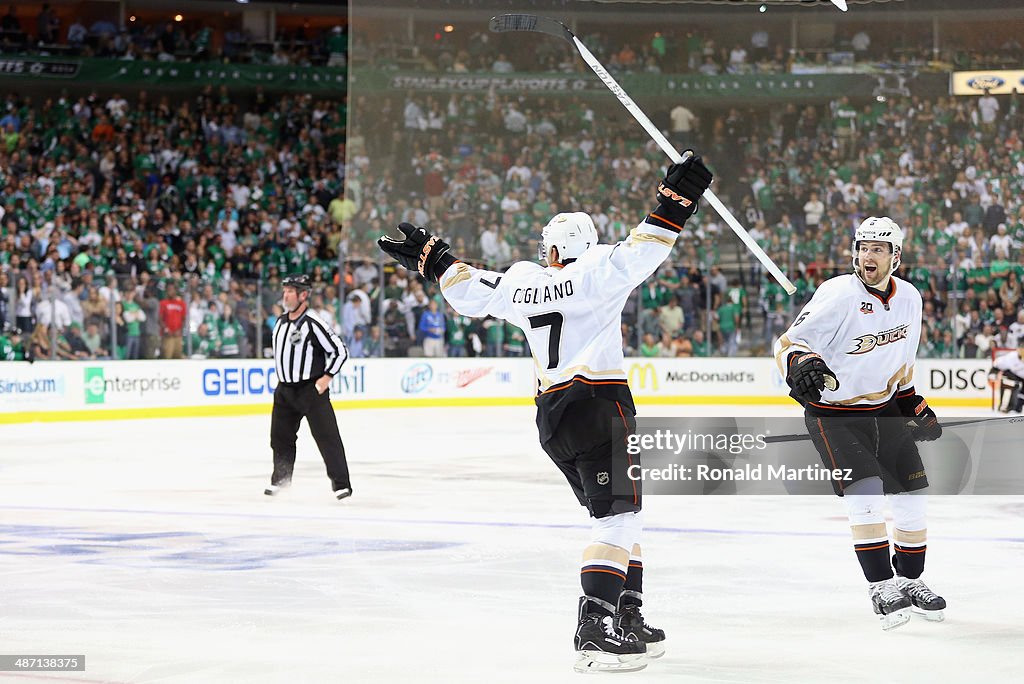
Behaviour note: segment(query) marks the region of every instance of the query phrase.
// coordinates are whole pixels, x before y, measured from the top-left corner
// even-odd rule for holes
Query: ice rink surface
[[[0,654],[86,654],[85,673],[0,674],[2,682],[579,682],[572,669],[579,554],[590,538],[588,519],[536,442],[531,407],[341,411],[339,417],[353,475],[354,498],[334,502],[322,463],[304,425],[294,485],[283,498],[262,495],[270,471],[269,416],[0,426]],[[843,506],[836,497],[662,497],[646,497],[645,615],[668,633],[668,653],[641,673],[592,676],[651,682],[1017,682],[1024,667],[1021,572],[1024,567],[1024,497],[931,497],[927,582],[950,602],[944,624],[917,620],[889,634],[880,630],[853,554]],[[641,406],[641,416],[726,415],[735,409]]]

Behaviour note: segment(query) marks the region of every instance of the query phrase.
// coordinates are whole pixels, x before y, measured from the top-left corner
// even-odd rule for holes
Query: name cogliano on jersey
[[[516,288],[513,293],[512,302],[516,304],[535,304],[546,303],[574,295],[573,283],[570,279],[564,282],[553,285],[547,285],[543,287],[527,288]]]

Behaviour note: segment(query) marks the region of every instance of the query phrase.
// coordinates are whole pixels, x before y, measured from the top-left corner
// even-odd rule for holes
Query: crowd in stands
[[[519,259],[535,259],[538,230],[558,210],[586,210],[593,216],[604,241],[622,239],[653,205],[653,190],[666,164],[662,152],[622,113],[595,112],[593,101],[573,96],[415,93],[357,96],[350,130],[346,130],[347,102],[257,93],[246,101],[210,87],[189,99],[150,95],[37,99],[8,93],[0,119],[0,354],[7,358],[177,358],[183,356],[260,356],[278,315],[281,276],[308,271],[316,284],[313,307],[341,330],[354,355],[525,355],[522,331],[492,319],[468,321],[447,308],[435,287],[381,262],[373,240],[402,220],[429,226],[450,241],[455,255],[498,270]],[[674,143],[698,147],[716,174],[716,190],[798,287],[797,297],[786,298],[707,207],[698,213],[670,259],[634,296],[623,315],[623,342],[627,353],[644,356],[761,355],[824,278],[849,271],[852,229],[868,214],[889,214],[908,231],[901,274],[924,290],[923,355],[985,357],[993,346],[1014,346],[1021,333],[1021,283],[1024,272],[1024,122],[1016,97],[985,98],[899,98],[753,110],[739,107],[687,116],[681,104],[671,114]]]
[[[347,24],[341,18],[337,25],[322,30],[302,27],[280,29],[273,40],[259,37],[241,26],[218,32],[201,19],[186,23],[169,18],[166,22],[151,23],[138,20],[132,15],[124,26],[119,25],[115,6],[109,16],[87,22],[76,18],[65,26],[48,3],[32,6],[37,15],[27,21],[12,4],[0,20],[0,53],[57,55],[152,61],[209,61],[279,65],[346,67],[348,43]]]

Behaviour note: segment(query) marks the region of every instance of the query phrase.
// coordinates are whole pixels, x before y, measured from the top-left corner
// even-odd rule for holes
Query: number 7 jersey
[[[458,313],[474,317],[493,316],[506,320],[524,331],[534,358],[538,380],[538,424],[542,444],[552,435],[566,405],[581,398],[598,397],[618,402],[620,411],[635,413],[623,366],[621,312],[632,290],[653,274],[671,251],[679,231],[646,222],[659,220],[652,216],[634,228],[626,239],[613,245],[595,245],[568,265],[546,267],[534,262],[517,262],[505,274],[478,269],[457,261],[439,279],[443,296]]]

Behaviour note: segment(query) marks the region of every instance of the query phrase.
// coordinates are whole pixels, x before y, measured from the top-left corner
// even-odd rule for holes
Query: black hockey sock
[[[622,604],[642,605],[642,595],[643,565],[641,559],[631,556],[627,574],[623,589],[621,600]]]
[[[581,583],[583,592],[589,600],[588,613],[597,612],[610,615],[615,612],[627,575],[618,567],[612,565],[606,560],[585,561],[581,570]]]
[[[889,541],[883,542],[870,542],[854,545],[857,557],[866,578],[870,583],[893,578],[893,569],[890,564],[889,549],[890,551]]]
[[[898,575],[910,579],[917,579],[923,573],[927,546],[926,542],[927,538],[926,530],[906,531],[897,527],[894,534],[894,544],[895,553],[892,557],[892,563]]]
[[[899,544],[895,544],[895,553],[892,557],[892,562],[897,574],[908,579],[916,579],[920,577],[923,572],[925,563],[925,555],[926,547],[922,547],[906,549],[902,548]]]

